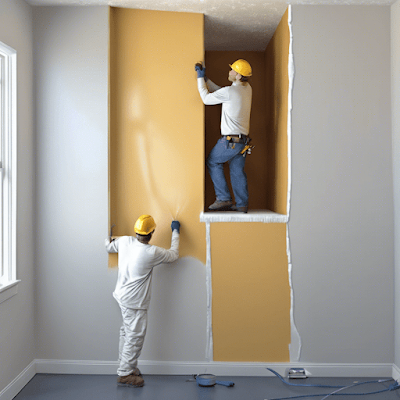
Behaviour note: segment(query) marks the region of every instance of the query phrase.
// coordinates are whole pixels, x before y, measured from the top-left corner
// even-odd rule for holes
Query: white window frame
[[[17,169],[17,51],[0,41],[0,263],[0,303],[17,294],[17,285],[20,281],[17,279],[16,244],[16,227],[17,215],[16,211],[17,199],[17,181],[16,177]]]

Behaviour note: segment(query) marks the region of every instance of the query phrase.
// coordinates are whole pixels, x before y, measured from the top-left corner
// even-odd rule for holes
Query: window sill
[[[252,210],[247,213],[242,213],[230,211],[218,212],[202,212],[200,215],[200,222],[252,222],[275,223],[288,223],[288,217],[287,215],[275,213],[271,211],[265,210]]]
[[[15,280],[17,281],[8,282],[7,284],[3,285],[0,284],[0,303],[1,303],[7,300],[17,294],[18,284],[21,280]]]

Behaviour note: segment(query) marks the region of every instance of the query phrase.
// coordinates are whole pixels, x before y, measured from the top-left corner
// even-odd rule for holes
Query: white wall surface
[[[399,292],[400,278],[400,1],[397,1],[391,8],[391,36],[392,74],[392,126],[393,148],[393,173],[394,201],[395,241],[395,279],[394,283],[395,291],[395,364],[400,369],[400,296]]]
[[[17,52],[18,71],[17,76],[17,107],[18,147],[17,152],[18,162],[17,191],[18,189],[17,210],[17,276],[21,281],[18,287],[18,294],[4,302],[0,304],[0,392],[29,365],[34,358],[34,280],[34,184],[35,180],[34,169],[34,127],[33,104],[32,15],[31,7],[21,0],[0,0],[0,41],[14,48]]]
[[[34,9],[34,20],[37,92],[37,262],[36,288],[37,310],[37,359],[117,361],[118,356],[118,337],[121,320],[119,308],[112,295],[117,276],[117,269],[109,270],[104,240],[108,232],[108,7],[39,7]],[[197,260],[185,257],[171,266],[156,268],[153,279],[153,295],[149,316],[149,326],[141,359],[156,361],[201,361],[205,359],[206,337],[206,301],[205,266]]]
[[[330,363],[392,363],[394,350],[393,294],[394,247],[392,158],[391,143],[390,32],[390,6],[293,6],[293,44],[295,68],[292,137],[292,203],[289,230],[292,251],[295,319],[302,341],[301,362]]]

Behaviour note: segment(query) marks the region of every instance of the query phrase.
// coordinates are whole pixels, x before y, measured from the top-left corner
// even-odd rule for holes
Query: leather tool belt
[[[250,140],[247,136],[243,135],[244,136],[234,135],[226,135],[228,136],[224,136],[228,142],[236,143],[240,143],[247,144]]]

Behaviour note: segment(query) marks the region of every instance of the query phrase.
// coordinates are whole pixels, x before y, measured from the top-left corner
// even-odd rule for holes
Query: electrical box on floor
[[[287,375],[289,379],[303,379],[307,378],[304,368],[289,368],[288,371]]]

